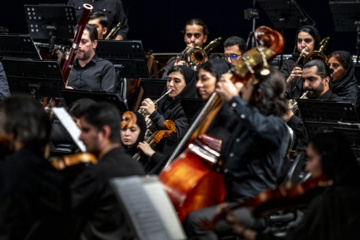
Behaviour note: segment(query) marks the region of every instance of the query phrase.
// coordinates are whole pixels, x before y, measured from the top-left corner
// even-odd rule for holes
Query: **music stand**
[[[141,79],[141,86],[142,86],[144,90],[144,94],[143,98],[149,98],[153,100],[155,100],[161,97],[163,92],[166,87],[166,82],[168,81],[161,79],[151,79],[147,78],[145,79]]]
[[[124,102],[121,98],[119,93],[114,93],[95,91],[73,90],[68,89],[64,89],[60,92],[65,100],[65,101],[68,106],[70,105],[77,100],[85,98],[93,99],[96,102],[107,102],[111,103],[117,107],[121,113],[128,111],[128,110]]]
[[[352,103],[344,101],[342,102],[326,102],[317,100],[297,99],[298,105],[302,117],[304,121],[332,122],[342,122],[355,123],[360,122],[356,111],[356,107]]]
[[[5,57],[25,58],[38,59],[40,60],[41,58],[38,52],[30,35],[0,35],[0,56]]]
[[[258,0],[258,2],[264,10],[270,19],[275,28],[282,29],[282,33],[285,28],[298,28],[302,25],[306,23],[310,24],[309,19],[314,26],[315,21],[298,5],[295,0],[287,1],[289,0]]]
[[[47,97],[61,97],[61,90],[65,87],[60,68],[58,62],[46,60],[47,61],[38,60],[34,60],[15,58],[7,58],[2,59],[2,63],[7,76],[9,87],[11,94],[16,93],[23,93],[32,95],[34,98]]]
[[[356,1],[345,1],[347,2],[339,1],[330,1],[329,4],[333,17],[336,32],[357,32],[356,48],[357,50],[357,63],[359,62],[360,50],[360,2]]]
[[[318,134],[331,130],[336,130],[342,132],[347,138],[350,143],[351,143],[351,147],[358,160],[360,160],[360,125],[358,116],[356,111],[356,107],[352,103],[348,102],[325,102],[313,100],[298,99],[298,105],[301,115],[303,119],[306,132],[308,139],[312,139],[314,137]]]
[[[24,6],[28,30],[31,37],[35,39],[49,39],[49,52],[53,51],[56,37],[58,39],[70,39],[74,37],[74,28],[77,23],[74,7],[61,4],[51,4],[33,5],[29,5],[25,4]]]
[[[116,68],[120,70],[119,78],[149,78],[149,74],[146,62],[142,44],[143,43],[139,40],[119,41],[113,40],[99,40],[96,50],[96,54],[100,57],[108,60],[112,62]]]
[[[57,38],[65,39],[74,38],[74,28],[77,23],[74,7],[60,4],[29,5],[25,4],[24,6],[27,23],[28,31],[32,38],[37,39],[48,39],[53,36]]]

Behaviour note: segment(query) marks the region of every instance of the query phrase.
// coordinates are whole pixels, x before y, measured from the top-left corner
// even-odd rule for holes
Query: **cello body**
[[[165,189],[174,205],[180,220],[182,223],[189,213],[195,210],[214,205],[224,202],[226,194],[225,190],[224,181],[221,172],[221,165],[222,161],[216,148],[220,146],[220,140],[212,138],[206,135],[202,135],[190,143],[185,151],[179,156],[175,162],[163,170],[159,176],[160,181],[164,184]]]

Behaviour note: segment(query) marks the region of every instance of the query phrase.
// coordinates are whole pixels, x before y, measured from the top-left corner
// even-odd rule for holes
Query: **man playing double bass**
[[[223,174],[226,190],[226,201],[231,202],[238,202],[255,196],[259,193],[268,189],[273,189],[277,187],[278,180],[282,173],[282,168],[287,150],[288,138],[288,133],[284,121],[281,117],[288,109],[286,101],[284,97],[285,89],[285,82],[280,72],[271,67],[269,75],[261,75],[261,69],[257,70],[247,83],[241,87],[240,94],[235,86],[231,81],[232,74],[224,74],[217,84],[216,91],[221,97],[224,100],[230,104],[234,115],[238,118],[238,124],[235,126],[223,151],[224,162],[223,166],[224,170]],[[213,206],[192,212],[185,221],[185,229],[190,239],[217,239],[216,233],[202,230],[199,226],[200,221],[205,218],[210,219],[214,216],[217,206]],[[215,227],[215,231],[220,232],[231,231],[230,227],[224,221],[220,221]],[[261,228],[265,226],[265,222],[250,222],[246,225]]]

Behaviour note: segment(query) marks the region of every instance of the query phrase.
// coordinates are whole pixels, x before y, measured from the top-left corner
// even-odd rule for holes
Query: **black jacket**
[[[116,199],[108,181],[112,178],[117,177],[122,177],[136,175],[144,175],[144,171],[141,165],[129,157],[122,148],[115,148],[107,153],[103,158],[99,160],[97,164],[87,167],[77,178],[72,186],[72,206],[74,213],[83,219],[85,225],[81,232],[81,239],[102,239],[113,240],[126,239],[131,236],[131,232],[126,222],[122,211],[119,204]]]
[[[233,110],[233,114],[237,116],[239,121],[237,125],[233,129],[224,150],[224,177],[227,194],[227,200],[232,200],[240,198],[252,197],[261,192],[270,189],[274,189],[281,174],[282,168],[287,150],[289,136],[283,119],[272,115],[266,116],[262,114],[255,108],[248,105],[239,97],[235,97],[229,102]]]

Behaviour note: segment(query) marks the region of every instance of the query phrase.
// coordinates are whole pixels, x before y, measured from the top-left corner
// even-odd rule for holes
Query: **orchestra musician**
[[[303,66],[302,73],[302,80],[303,86],[302,88],[304,92],[308,91],[306,97],[313,100],[332,101],[336,102],[342,99],[335,94],[334,94],[330,88],[330,72],[328,66],[320,59],[315,59],[310,61]],[[299,115],[294,113],[290,108],[283,116],[284,120],[286,121],[288,126],[293,130],[296,137],[296,148],[299,150],[305,150],[308,139],[307,139],[305,134],[303,121]]]
[[[227,38],[224,43],[224,57],[230,64],[235,65],[238,59],[239,60],[242,56],[242,55],[246,50],[246,44],[244,40],[240,37],[236,36],[232,36],[232,37]]]
[[[89,2],[93,7],[93,12],[99,11],[104,12],[108,19],[108,30],[110,30],[120,22],[120,29],[116,33],[115,40],[124,40],[127,38],[127,34],[129,29],[127,16],[126,16],[123,4],[121,0],[115,0],[111,1],[103,0],[97,0]],[[74,6],[76,15],[78,20],[79,20],[83,11],[83,4],[88,3],[89,1],[85,0],[68,0],[67,5]]]
[[[79,46],[79,49],[76,54],[76,57],[69,75],[66,88],[70,89],[98,91],[113,92],[115,91],[115,80],[116,78],[115,69],[112,63],[107,60],[98,57],[95,52],[96,47],[98,42],[97,37],[98,36],[96,28],[92,25],[86,24]]]
[[[223,175],[226,189],[226,201],[231,202],[242,201],[247,198],[252,197],[264,190],[276,188],[278,179],[281,175],[287,148],[288,134],[284,121],[281,117],[287,110],[287,102],[284,97],[285,89],[285,81],[280,72],[271,67],[269,75],[261,75],[261,69],[257,70],[254,76],[241,88],[239,97],[239,91],[231,81],[231,74],[223,74],[215,89],[219,96],[231,105],[233,115],[238,118],[238,124],[233,127],[232,132],[222,152],[224,159],[223,167],[224,169]],[[200,229],[199,224],[204,217],[210,219],[215,213],[217,206],[213,206],[192,212],[185,221],[185,229],[189,237],[196,239],[216,239],[216,234],[211,231],[207,231]],[[220,227],[219,232],[230,230],[228,225],[220,223]],[[259,228],[264,226],[264,222],[259,222]]]
[[[194,18],[186,22],[184,29],[184,39],[187,48],[190,47],[198,47],[202,48],[204,43],[206,43],[207,39],[209,33],[208,28],[204,21],[200,19]],[[184,65],[186,63],[184,57],[184,55],[181,56],[173,57],[169,59],[167,63],[167,67],[165,68],[164,73],[162,78],[167,80],[168,73],[170,69],[174,66],[180,65]]]
[[[171,89],[171,92],[159,101],[157,111],[155,108],[154,102],[148,98],[144,99],[139,109],[143,109],[152,121],[152,125],[148,128],[152,133],[163,128],[164,120],[172,120],[175,124],[177,133],[165,139],[156,145],[156,149],[166,154],[173,150],[178,142],[184,135],[188,128],[189,124],[186,116],[180,102],[180,98],[197,98],[197,90],[195,86],[196,77],[194,71],[190,68],[183,65],[175,66],[169,70],[166,87],[163,91],[164,94]]]
[[[313,138],[309,143],[306,151],[307,155],[306,170],[310,172],[312,179],[325,175],[334,183],[326,189],[312,200],[306,210],[305,215],[300,224],[295,227],[295,229],[289,230],[286,239],[294,239],[298,240],[307,239],[316,239],[320,240],[337,239],[342,239],[347,240],[360,238],[360,232],[358,229],[360,222],[360,213],[358,203],[360,199],[360,182],[359,177],[360,171],[358,163],[347,140],[344,135],[336,132],[329,132],[320,134]],[[243,223],[229,212],[225,218],[232,224],[234,231],[245,239],[277,239],[270,233],[258,233],[252,229],[245,227]]]
[[[306,25],[300,28],[299,28],[296,34],[295,47],[295,51],[290,58],[285,61],[281,67],[281,71],[286,81],[288,88],[286,92],[286,97],[289,99],[293,99],[301,97],[302,87],[302,83],[297,82],[299,78],[301,78],[303,62],[303,58],[299,58],[301,53],[304,57],[315,50],[319,49],[320,45],[320,36],[318,30],[314,27],[310,25]]]
[[[2,107],[2,114],[0,122],[1,132],[10,142],[10,147],[14,148],[14,153],[0,163],[0,239],[13,239],[17,240],[28,239],[69,239],[70,223],[67,213],[69,212],[70,201],[69,188],[65,180],[62,176],[51,164],[44,156],[46,147],[49,142],[51,125],[48,114],[43,109],[42,105],[29,96],[14,95],[4,100]]]
[[[136,120],[135,124],[125,128],[121,127],[121,141],[124,146],[126,151],[131,158],[139,151],[143,153],[140,157],[139,162],[144,168],[147,173],[160,161],[161,161],[164,156],[160,152],[156,151],[144,140],[146,129],[146,124],[144,116],[137,112],[131,111],[136,116]],[[138,159],[132,159],[135,161]],[[123,116],[123,121],[125,120]]]
[[[98,35],[98,40],[102,40],[107,32],[108,32],[108,19],[104,12],[99,11],[92,13],[89,17],[88,24],[93,25],[96,27]]]
[[[121,117],[115,106],[109,103],[97,103],[90,106],[84,115],[80,117],[81,134],[79,138],[85,145],[87,151],[94,154],[98,158],[98,163],[87,167],[75,180],[71,187],[72,193],[72,209],[74,214],[81,220],[82,226],[80,239],[127,239],[131,239],[132,235],[123,213],[109,184],[110,179],[116,177],[122,177],[136,175],[144,175],[144,171],[141,165],[129,157],[121,145],[120,128]]]
[[[329,55],[328,65],[332,72],[332,80],[330,83],[332,91],[340,97],[345,100],[349,100],[353,103],[359,108],[360,106],[360,93],[359,89],[357,85],[358,82],[355,76],[355,67],[350,53],[346,51],[335,51]]]

